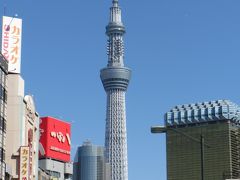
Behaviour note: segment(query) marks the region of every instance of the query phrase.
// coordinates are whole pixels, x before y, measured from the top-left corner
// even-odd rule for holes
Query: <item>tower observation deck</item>
[[[119,6],[118,0],[112,0],[112,6],[110,9],[110,18],[109,23],[106,27],[106,34],[108,37],[108,43],[107,47],[108,61],[107,67],[101,69],[100,74],[101,80],[107,95],[106,125],[105,134],[105,142],[106,154],[105,152],[106,160],[110,163],[111,173],[111,180],[128,180],[128,171],[127,148],[127,141],[126,118],[125,99],[125,95],[129,82],[131,74],[131,70],[124,66],[124,44],[123,37],[125,33],[125,28],[122,22],[121,17],[121,10]]]

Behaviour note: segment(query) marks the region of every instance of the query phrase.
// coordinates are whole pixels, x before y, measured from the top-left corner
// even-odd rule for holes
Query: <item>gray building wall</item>
[[[50,174],[53,179],[66,180],[70,180],[72,176],[73,168],[73,167],[72,163],[66,163],[51,159],[40,159],[39,162],[39,167],[43,170],[49,174]]]

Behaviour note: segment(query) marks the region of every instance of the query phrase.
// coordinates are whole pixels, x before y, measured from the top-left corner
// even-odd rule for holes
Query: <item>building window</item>
[[[4,102],[7,102],[7,92],[5,88],[4,89],[3,98]]]
[[[5,102],[7,102],[7,93],[6,89],[1,85],[3,84],[0,84],[0,99],[1,99]]]
[[[4,119],[1,115],[0,118],[0,130],[3,130],[1,131],[6,132],[6,122],[5,117]]]
[[[4,117],[0,116],[0,129],[2,132],[3,128],[3,118]]]
[[[64,179],[71,179],[72,177],[72,175],[70,174],[64,174]]]
[[[6,134],[6,121],[4,117],[3,120],[3,130]]]
[[[5,161],[5,151],[1,146],[0,148],[0,161],[3,162]]]
[[[56,178],[60,178],[60,173],[55,171],[47,171],[50,175]]]

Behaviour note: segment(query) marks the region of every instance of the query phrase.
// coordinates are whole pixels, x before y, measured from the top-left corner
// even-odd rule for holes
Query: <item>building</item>
[[[6,164],[8,168],[7,173],[14,179],[18,179],[21,177],[28,177],[32,179],[38,179],[38,150],[39,128],[39,116],[36,109],[32,96],[28,95],[24,96],[24,81],[20,74],[8,74],[8,93],[9,95],[7,103],[8,109],[7,108],[8,117],[7,115],[6,150]],[[24,152],[28,152],[28,154],[25,158]],[[27,158],[26,163],[21,160]]]
[[[1,101],[0,106],[0,179],[4,179],[5,178],[6,164],[5,156],[6,150],[6,134],[7,108],[7,99],[8,95],[7,91],[8,89],[7,84],[8,80],[7,76],[8,72],[8,63],[1,53],[0,54],[0,103]]]
[[[8,81],[8,90],[7,109],[5,108],[4,110],[7,115],[6,125],[4,125],[6,128],[6,149],[5,153],[6,175],[5,179],[38,179],[38,149],[39,127],[39,116],[36,110],[34,103],[33,97],[29,95],[25,96],[24,91],[24,81],[20,75],[21,67],[21,44],[22,24],[22,20],[18,18],[14,17],[9,17],[3,16],[2,31],[2,54],[8,61],[8,73],[7,77]]]
[[[110,180],[109,164],[105,162],[104,151],[104,147],[100,146],[92,145],[90,141],[86,141],[82,146],[78,147],[75,157],[74,162],[74,171],[73,180]]]
[[[240,107],[229,100],[217,100],[219,101],[214,101],[199,103],[176,106],[166,113],[165,118],[165,126],[167,149],[167,180],[195,180],[199,179],[212,180],[239,179],[240,177]]]
[[[38,180],[51,180],[51,176],[43,170],[40,168],[38,170]]]
[[[121,17],[121,10],[118,3],[118,0],[113,0],[112,5],[110,9],[110,21],[106,28],[106,33],[108,37],[108,62],[107,67],[102,69],[100,75],[103,85],[107,95],[107,107],[105,140],[106,156],[106,160],[110,163],[111,173],[111,180],[128,180],[128,169],[127,146],[127,141],[126,118],[125,99],[125,95],[129,82],[131,74],[131,70],[124,66],[124,45],[123,36],[125,32],[125,28],[122,22]]]
[[[73,164],[72,164],[70,159],[71,141],[71,125],[68,123],[58,119],[51,117],[43,117],[40,121],[40,130],[39,153],[39,168],[40,168],[45,172],[51,176],[51,179],[67,180],[72,178],[73,170]]]

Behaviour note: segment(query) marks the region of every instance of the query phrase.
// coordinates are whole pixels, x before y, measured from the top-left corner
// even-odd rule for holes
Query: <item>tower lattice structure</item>
[[[128,170],[127,147],[127,140],[126,119],[125,96],[126,91],[128,86],[131,74],[131,70],[124,66],[124,44],[123,37],[125,33],[125,28],[122,22],[121,17],[121,10],[118,3],[118,0],[112,0],[112,6],[110,9],[110,19],[109,23],[106,27],[106,33],[108,37],[108,43],[107,47],[108,61],[107,67],[102,69],[100,73],[101,79],[105,90],[107,95],[106,127],[105,132],[105,143],[106,153],[105,151],[106,160],[110,163],[111,173],[111,180],[128,180]]]

